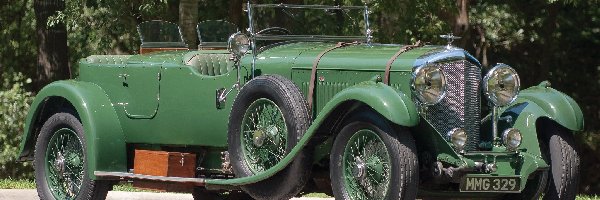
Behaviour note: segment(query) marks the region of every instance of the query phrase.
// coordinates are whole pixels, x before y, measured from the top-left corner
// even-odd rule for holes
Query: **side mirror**
[[[248,36],[239,32],[234,34],[233,34],[229,37],[228,42],[228,49],[236,58],[240,58],[247,53],[250,49],[250,44],[251,42]]]

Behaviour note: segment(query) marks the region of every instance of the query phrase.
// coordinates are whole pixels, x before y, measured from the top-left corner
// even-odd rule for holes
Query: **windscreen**
[[[200,42],[227,42],[229,37],[235,33],[239,31],[236,25],[226,21],[220,20],[207,20],[197,24],[197,31],[198,37]]]
[[[332,6],[311,6],[276,4],[260,4],[251,6],[254,33],[264,35],[295,35],[328,36],[364,36],[366,28],[365,19],[365,7],[361,6],[346,7]]]
[[[180,30],[178,25],[170,22],[161,21],[155,20],[157,21],[147,21],[142,23],[138,25],[138,30],[142,44],[150,42],[183,42]]]

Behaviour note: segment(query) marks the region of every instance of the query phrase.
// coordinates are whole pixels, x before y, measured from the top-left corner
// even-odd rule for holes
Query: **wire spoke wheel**
[[[364,129],[355,133],[346,144],[342,163],[345,188],[351,199],[385,199],[390,183],[390,158],[386,146],[378,135],[374,131]]]
[[[290,152],[299,142],[311,123],[304,97],[296,85],[287,78],[277,75],[264,75],[253,78],[242,87],[233,104],[229,119],[228,136],[228,151],[230,156],[232,168],[236,177],[247,177],[262,174],[272,169],[277,170],[275,174],[267,178],[251,184],[241,186],[242,190],[255,199],[289,199],[297,195],[302,189],[309,179],[311,170],[312,158],[311,150],[308,148],[298,151],[296,155],[285,168],[275,168]]]
[[[82,143],[75,132],[72,130],[67,128],[63,128],[56,131],[52,136],[48,144],[48,150],[46,151],[45,164],[47,182],[53,196],[58,199],[75,199],[80,191],[83,180],[84,172],[84,162],[83,147]]]
[[[287,137],[287,128],[284,117],[279,107],[271,100],[264,98],[260,98],[252,103],[247,110],[242,121],[241,138],[242,149],[247,163],[250,169],[255,173],[264,171],[274,166],[286,155]]]
[[[351,113],[336,137],[332,147],[330,158],[330,175],[333,193],[336,199],[361,200],[377,200],[384,199],[388,200],[415,199],[418,191],[418,163],[415,142],[410,132],[402,127],[392,127],[378,114],[367,108],[359,108]]]

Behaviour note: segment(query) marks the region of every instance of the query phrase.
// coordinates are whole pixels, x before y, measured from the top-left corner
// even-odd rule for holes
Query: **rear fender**
[[[84,128],[84,135],[86,142],[86,155],[88,159],[88,168],[89,172],[99,171],[115,171],[126,172],[126,147],[123,132],[117,115],[111,103],[103,89],[92,83],[69,80],[53,82],[45,87],[37,94],[27,115],[25,131],[20,147],[20,153],[19,160],[23,161],[32,159],[35,146],[35,142],[39,129],[43,124],[45,120],[43,117],[48,117],[54,113],[43,113],[48,111],[43,109],[57,105],[47,105],[53,103],[52,99],[63,99],[69,103],[75,110]],[[90,178],[95,179],[94,173],[89,173]]]

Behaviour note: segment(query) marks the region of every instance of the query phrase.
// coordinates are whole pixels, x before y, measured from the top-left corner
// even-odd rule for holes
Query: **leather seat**
[[[198,54],[185,63],[185,64],[193,67],[200,73],[204,75],[211,76],[216,76],[225,74],[232,70],[234,63],[229,59],[231,54]]]

